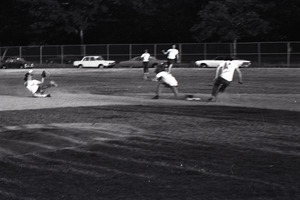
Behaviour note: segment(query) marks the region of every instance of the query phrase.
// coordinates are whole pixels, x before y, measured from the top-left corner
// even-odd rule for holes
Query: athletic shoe
[[[190,101],[193,100],[194,100],[194,96],[192,95],[187,95],[186,94],[185,99]]]
[[[216,101],[216,97],[211,97],[207,100],[210,101]]]
[[[35,93],[35,94],[32,95],[37,98],[42,98],[49,97],[52,95],[48,94]]]
[[[59,86],[58,85],[58,83],[57,85],[55,81],[50,81],[50,84],[55,87]]]
[[[159,96],[157,95],[152,98],[153,99],[159,99]]]

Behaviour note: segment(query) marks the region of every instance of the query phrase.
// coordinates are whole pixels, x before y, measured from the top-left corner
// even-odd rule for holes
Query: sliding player
[[[45,91],[48,88],[53,87],[57,87],[57,84],[53,81],[48,82],[50,83],[45,84],[46,73],[44,70],[41,75],[42,77],[40,81],[35,79],[33,79],[33,73],[32,75],[33,70],[29,70],[25,75],[24,80],[25,81],[24,84],[27,89],[32,93],[33,97],[51,97],[51,95],[50,94],[46,94]]]

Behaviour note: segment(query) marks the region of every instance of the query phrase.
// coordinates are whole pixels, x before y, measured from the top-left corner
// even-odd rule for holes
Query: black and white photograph
[[[300,198],[300,0],[89,0],[1,0],[0,5],[0,200],[296,200]]]

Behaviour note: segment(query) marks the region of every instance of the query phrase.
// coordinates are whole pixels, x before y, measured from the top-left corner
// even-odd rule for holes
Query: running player
[[[233,80],[234,72],[237,71],[239,79],[239,83],[241,84],[243,83],[242,78],[242,74],[239,68],[239,65],[235,62],[231,60],[234,60],[230,57],[229,56],[226,60],[217,67],[215,76],[214,81],[214,85],[212,91],[212,96],[207,100],[211,101],[216,99],[217,95],[220,91],[222,94],[225,90]]]
[[[150,54],[149,55],[147,48],[145,51],[141,56],[141,57],[143,64],[144,80],[150,79],[149,78],[149,67],[148,69],[149,65],[148,67],[149,62]]]
[[[166,55],[167,55],[168,69],[168,73],[171,73],[172,68],[176,60],[179,64],[179,52],[176,48],[176,45],[174,44],[173,43],[172,48],[168,49],[167,51],[163,50],[162,52]]]

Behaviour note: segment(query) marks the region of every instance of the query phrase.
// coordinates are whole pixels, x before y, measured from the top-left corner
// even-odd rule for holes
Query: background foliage
[[[84,1],[78,0],[5,0],[0,2],[0,45],[64,44],[95,43],[131,43],[198,42],[246,41],[298,41],[300,32],[297,26],[300,22],[300,0],[267,0],[263,1],[257,0],[178,0],[174,1],[164,0],[88,0]]]

